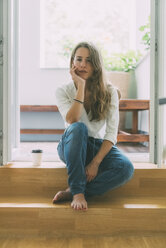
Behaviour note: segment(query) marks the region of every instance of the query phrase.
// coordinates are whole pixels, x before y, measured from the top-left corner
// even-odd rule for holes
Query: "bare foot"
[[[86,210],[88,209],[87,205],[87,201],[85,199],[84,194],[80,193],[81,194],[77,194],[73,196],[73,200],[71,204],[71,207],[76,210]]]
[[[65,201],[69,201],[73,199],[71,198],[73,198],[69,188],[64,191],[60,191],[55,195],[53,199],[53,203],[55,203]]]

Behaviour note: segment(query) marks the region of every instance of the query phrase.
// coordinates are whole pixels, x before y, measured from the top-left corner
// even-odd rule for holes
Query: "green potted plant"
[[[144,33],[142,38],[142,42],[145,46],[145,50],[149,50],[150,48],[150,17],[149,15],[147,24],[144,25],[139,28],[140,31]]]
[[[138,51],[130,50],[125,53],[115,53],[108,57],[107,55],[103,56],[105,68],[112,83],[120,89],[122,96],[122,98],[128,98],[128,94],[129,86],[131,80],[131,76],[133,76],[133,74],[138,62],[139,62],[142,57],[142,54]]]
[[[134,71],[138,63],[142,57],[142,54],[138,51],[130,50],[125,53],[120,53],[112,54],[112,55],[108,57],[107,55],[103,56],[105,68],[107,72],[108,78],[109,78],[111,83],[119,89],[121,93],[121,98],[124,99],[131,98],[135,98],[136,96],[136,90],[135,81],[133,80],[135,77]],[[126,113],[122,112],[120,112],[120,116],[119,129],[124,131],[125,127],[126,117]]]

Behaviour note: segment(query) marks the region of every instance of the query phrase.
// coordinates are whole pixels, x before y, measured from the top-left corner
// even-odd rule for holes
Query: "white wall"
[[[19,74],[20,96],[20,104],[23,105],[29,104],[34,105],[55,105],[55,98],[54,94],[55,92],[55,88],[61,83],[66,83],[70,81],[70,76],[68,70],[40,69],[40,6],[40,0],[20,0],[20,25],[19,29],[20,33],[19,42]]]
[[[55,105],[55,90],[58,85],[62,83],[66,83],[70,80],[70,76],[67,70],[60,70],[40,69],[40,5],[40,0],[20,0],[20,16],[19,39],[19,78],[20,100],[20,105]],[[20,120],[20,124],[21,128],[41,128],[42,123],[44,128],[52,129],[57,128],[63,128],[64,124],[62,119],[59,113],[43,113],[42,117],[40,113],[30,113],[21,113]],[[24,134],[26,135],[21,135],[21,141],[55,141],[60,139],[61,135],[28,135]]]
[[[45,105],[50,105],[55,104],[55,99],[54,94],[57,86],[62,83],[66,83],[70,81],[70,76],[68,70],[48,69],[40,69],[40,0],[20,0],[20,25],[19,29],[20,33],[19,42],[19,73],[20,95],[20,104]],[[136,2],[136,16],[134,11],[136,27],[135,30],[136,34],[136,41],[137,43],[136,48],[140,48],[140,41],[142,34],[138,29],[141,25],[144,25],[147,21],[147,17],[150,10],[150,0],[130,0]]]
[[[140,99],[150,99],[150,53],[147,53],[147,54],[139,64],[136,69],[135,72],[137,84],[137,98]]]
[[[71,79],[68,70],[56,69],[40,69],[40,0],[20,0],[20,12],[19,43],[19,74],[20,96],[20,105],[55,105],[55,91],[56,87],[60,84],[69,82]],[[129,14],[133,16],[136,27],[132,26],[134,40],[132,40],[136,42],[135,48],[139,49],[143,46],[139,44],[143,34],[137,29],[142,25],[146,24],[148,16],[150,12],[150,0],[130,0],[136,3],[136,11]],[[139,83],[139,87],[137,87],[138,94],[138,98],[149,98],[149,68],[147,69],[149,65],[147,61],[144,64],[139,66],[136,71],[137,81],[137,86]],[[32,125],[37,128],[39,120],[33,119],[32,116],[29,119],[25,118],[26,112],[23,119],[23,116],[21,116],[21,127],[28,128]],[[63,121],[60,117],[56,117],[56,125],[63,125]],[[50,128],[54,128],[55,122],[53,121],[49,125]],[[148,124],[144,124],[147,126],[142,128],[146,131]],[[147,88],[145,92],[145,90],[145,84]],[[145,120],[146,123],[147,116]],[[140,123],[141,127],[143,125]],[[132,11],[132,7],[130,11]],[[48,125],[47,123],[44,124]]]
[[[150,53],[148,53],[137,67],[135,71],[135,74],[137,86],[137,99],[150,99]],[[144,131],[149,132],[149,111],[140,111],[139,114],[139,118],[138,129]]]
[[[136,49],[142,50],[143,48],[144,50],[144,46],[145,45],[141,44],[142,40],[143,32],[139,31],[140,26],[146,25],[148,21],[148,16],[150,16],[150,0],[136,0],[136,28],[135,26],[136,34]]]
[[[150,99],[150,56],[149,51],[147,54],[141,62],[137,67],[135,71],[136,82],[137,86],[137,99]],[[137,12],[136,19],[136,49],[142,51],[145,49],[145,45],[140,43],[142,43],[142,37],[144,34],[144,32],[139,31],[140,26],[146,25],[148,21],[148,17],[150,16],[150,0],[137,0],[136,3],[136,14]],[[144,131],[149,132],[149,111],[140,111],[139,114],[139,118],[138,129]]]

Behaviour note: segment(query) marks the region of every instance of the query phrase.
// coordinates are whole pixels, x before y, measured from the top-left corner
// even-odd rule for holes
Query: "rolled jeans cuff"
[[[79,193],[84,194],[85,194],[85,185],[84,184],[79,186],[77,185],[70,185],[70,190],[73,196],[77,194],[81,194]]]

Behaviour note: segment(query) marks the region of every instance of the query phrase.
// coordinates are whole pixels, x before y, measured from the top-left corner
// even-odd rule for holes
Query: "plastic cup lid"
[[[44,151],[42,150],[38,149],[36,150],[32,150],[32,153],[42,153]]]

